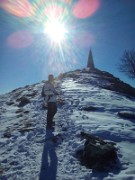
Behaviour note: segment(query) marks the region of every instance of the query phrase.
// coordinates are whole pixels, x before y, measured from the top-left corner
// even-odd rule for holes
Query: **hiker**
[[[42,95],[44,98],[45,102],[47,105],[47,124],[46,128],[51,129],[52,129],[55,124],[53,121],[53,118],[57,111],[56,95],[58,95],[58,94],[54,87],[54,77],[51,73],[48,77],[48,81],[46,82],[45,83],[42,89]]]

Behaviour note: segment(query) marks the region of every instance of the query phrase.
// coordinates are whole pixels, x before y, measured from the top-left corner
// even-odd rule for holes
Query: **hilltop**
[[[118,179],[123,180],[134,179],[135,171],[135,157],[134,153],[135,145],[135,116],[134,112],[135,88],[134,88],[107,72],[96,69],[90,70],[88,67],[87,69],[77,70],[61,74],[55,81],[56,90],[61,93],[58,97],[58,111],[55,117],[56,127],[56,132],[60,132],[62,136],[57,144],[50,141],[46,140],[47,133],[46,128],[46,110],[43,105],[43,100],[41,96],[41,91],[44,81],[40,83],[35,84],[16,89],[9,93],[0,96],[0,179],[6,179],[10,180],[14,179],[21,180],[31,179],[38,180],[41,174],[44,173],[46,179],[49,180],[84,180],[95,179],[102,180]],[[85,140],[80,138],[80,132],[83,131],[95,135],[115,143],[120,165],[108,172],[96,172],[81,165],[79,161],[76,157],[76,151],[84,146]],[[91,107],[89,111],[85,109]]]

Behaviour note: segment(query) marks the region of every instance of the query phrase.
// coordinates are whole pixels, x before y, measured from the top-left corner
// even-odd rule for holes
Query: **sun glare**
[[[67,31],[64,24],[63,23],[59,21],[54,19],[55,20],[49,21],[50,22],[46,23],[45,29],[44,27],[44,33],[48,35],[51,40],[56,43],[61,43],[66,37]]]

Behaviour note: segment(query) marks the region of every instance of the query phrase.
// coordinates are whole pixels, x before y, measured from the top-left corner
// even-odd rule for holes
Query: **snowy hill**
[[[77,70],[75,71],[66,73],[61,76],[61,79],[56,79],[55,83],[57,91],[61,93],[58,97],[58,111],[54,118],[56,125],[56,132],[60,132],[62,136],[57,143],[52,142],[51,140],[47,139],[46,122],[46,111],[43,107],[43,100],[41,96],[41,91],[43,84],[43,82],[17,89],[7,94],[0,96],[0,180],[36,180],[40,179],[51,180],[122,180],[135,180],[135,113],[134,115],[135,107],[135,89],[116,78],[109,73],[98,70],[91,71],[87,70]],[[81,165],[79,161],[76,157],[76,150],[84,146],[85,141],[80,138],[80,131],[91,133],[107,140],[115,142],[117,150],[120,166],[109,172],[96,172]],[[85,111],[85,107],[92,107],[90,111]]]

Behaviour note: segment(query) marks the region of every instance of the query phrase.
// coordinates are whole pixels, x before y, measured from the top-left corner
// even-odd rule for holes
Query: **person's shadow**
[[[52,132],[54,131],[50,130],[47,130],[46,128],[46,134],[45,143],[42,156],[42,162],[41,167],[39,180],[56,180],[57,168],[57,156],[55,150],[56,145],[55,144],[52,140],[52,139],[50,138],[54,136]]]

